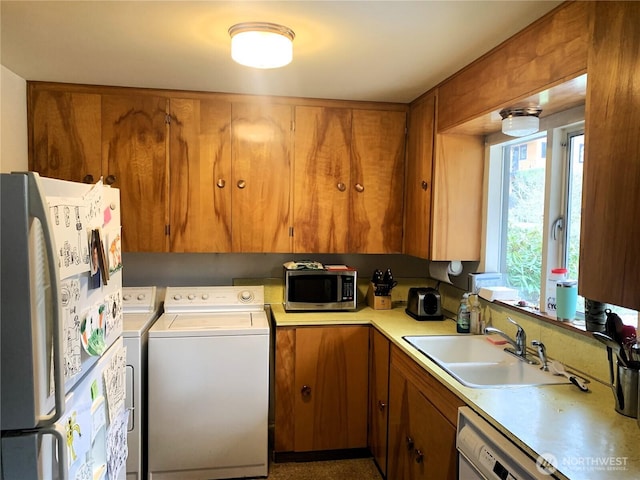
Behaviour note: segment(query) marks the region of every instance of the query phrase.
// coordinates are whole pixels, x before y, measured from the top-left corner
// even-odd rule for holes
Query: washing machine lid
[[[222,314],[185,314],[177,315],[168,327],[169,330],[201,330],[239,328],[250,328],[252,325],[251,313],[243,312],[230,312]]]
[[[133,337],[140,337],[151,327],[158,317],[157,311],[150,313],[127,313],[123,314],[123,329],[122,336],[126,338]]]
[[[259,312],[235,312],[213,313],[200,313],[164,314],[159,318],[149,332],[150,337],[210,336],[225,335],[256,335],[269,334],[269,326],[265,311]]]

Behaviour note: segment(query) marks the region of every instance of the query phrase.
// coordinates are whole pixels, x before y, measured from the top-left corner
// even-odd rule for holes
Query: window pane
[[[569,271],[569,278],[578,279],[581,214],[582,182],[583,174],[583,163],[584,133],[569,136],[569,144],[568,159],[569,163],[568,186],[567,209],[567,232],[566,265]],[[584,312],[584,299],[580,296],[577,309],[580,312]]]
[[[503,222],[506,226],[506,238],[503,237],[503,270],[507,275],[507,284],[519,290],[522,299],[535,304],[539,304],[542,262],[543,224],[545,185],[545,169],[546,159],[543,151],[546,144],[546,136],[539,137],[504,147],[505,163],[505,206],[502,211],[507,213]]]

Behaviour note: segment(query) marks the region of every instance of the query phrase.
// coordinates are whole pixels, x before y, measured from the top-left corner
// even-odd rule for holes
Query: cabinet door
[[[231,252],[231,103],[221,100],[203,100],[180,98],[170,98],[171,119],[170,132],[170,251],[175,252]]]
[[[237,103],[232,105],[232,239],[234,252],[265,252],[282,253],[291,251],[291,243],[289,233],[290,224],[291,142],[292,107],[286,105],[254,104]]]
[[[167,248],[167,237],[165,233],[168,222],[167,126],[167,98],[143,95],[102,95],[102,136],[103,158],[106,162],[107,170],[102,174],[115,177],[114,186],[120,189],[122,210],[122,235],[124,251],[164,252]]]
[[[349,253],[402,253],[403,202],[404,182],[404,155],[406,112],[393,111],[353,110],[351,154],[351,176],[350,195],[351,201],[349,229]]]
[[[388,478],[396,480],[405,479],[448,479],[453,480],[457,478],[457,455],[455,445],[456,430],[425,396],[414,383],[408,380],[398,368],[392,365],[390,369],[390,383],[389,446]]]
[[[295,430],[294,437],[295,451],[329,450],[367,447],[368,362],[368,326],[348,326],[346,327],[315,327],[297,328],[296,333],[295,356]]]
[[[432,189],[432,174],[436,96],[433,92],[418,103],[412,105],[409,115],[409,123],[407,165],[407,171],[405,187],[405,210],[404,253],[425,259],[429,259],[430,249],[431,195]]]
[[[30,85],[29,94],[31,124],[30,139],[30,162],[29,169],[43,176],[73,181],[92,183],[98,181],[102,173],[101,158],[101,98],[100,94],[75,93],[70,91],[46,90]]]
[[[439,134],[436,138],[436,154],[434,163],[431,253],[430,260],[457,260],[476,261],[480,260],[484,158],[484,137],[467,135]]]
[[[640,51],[640,2],[594,2],[592,43],[589,51],[585,143],[584,176],[580,253],[579,289],[582,296],[640,311],[640,249],[637,242],[640,237],[640,136],[637,129],[640,124],[640,70],[637,65]]]
[[[295,133],[294,178],[293,186],[294,196],[294,230],[293,244],[295,253],[342,253],[347,251],[349,224],[350,147],[351,143],[351,110],[342,108],[312,107],[300,106],[295,109],[296,122]]]
[[[369,420],[368,443],[374,459],[382,473],[386,476],[387,460],[387,440],[389,373],[389,363],[390,347],[389,340],[375,329],[371,327],[370,331],[369,388]]]

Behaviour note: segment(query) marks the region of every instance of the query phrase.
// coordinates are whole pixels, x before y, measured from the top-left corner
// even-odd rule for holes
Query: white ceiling
[[[1,63],[22,78],[33,80],[108,85],[335,99],[400,102],[409,102],[561,3],[556,1],[145,1],[1,1]],[[263,21],[284,24],[295,31],[294,60],[289,66],[275,70],[255,70],[235,64],[230,58],[228,27],[244,21]]]

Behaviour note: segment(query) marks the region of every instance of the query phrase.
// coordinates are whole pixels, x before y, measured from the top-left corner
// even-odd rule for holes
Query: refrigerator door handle
[[[39,429],[40,434],[49,434],[53,436],[56,443],[57,453],[57,462],[59,479],[68,479],[68,464],[66,442],[65,434],[62,432],[55,426]]]
[[[52,425],[64,415],[65,405],[64,369],[63,331],[59,288],[60,282],[58,266],[56,262],[55,246],[55,239],[51,228],[48,208],[39,177],[35,172],[28,172],[29,213],[32,217],[40,219],[47,252],[47,261],[51,283],[52,295],[53,335],[53,344],[52,348],[55,407],[51,414],[41,416],[36,427],[44,427]]]

